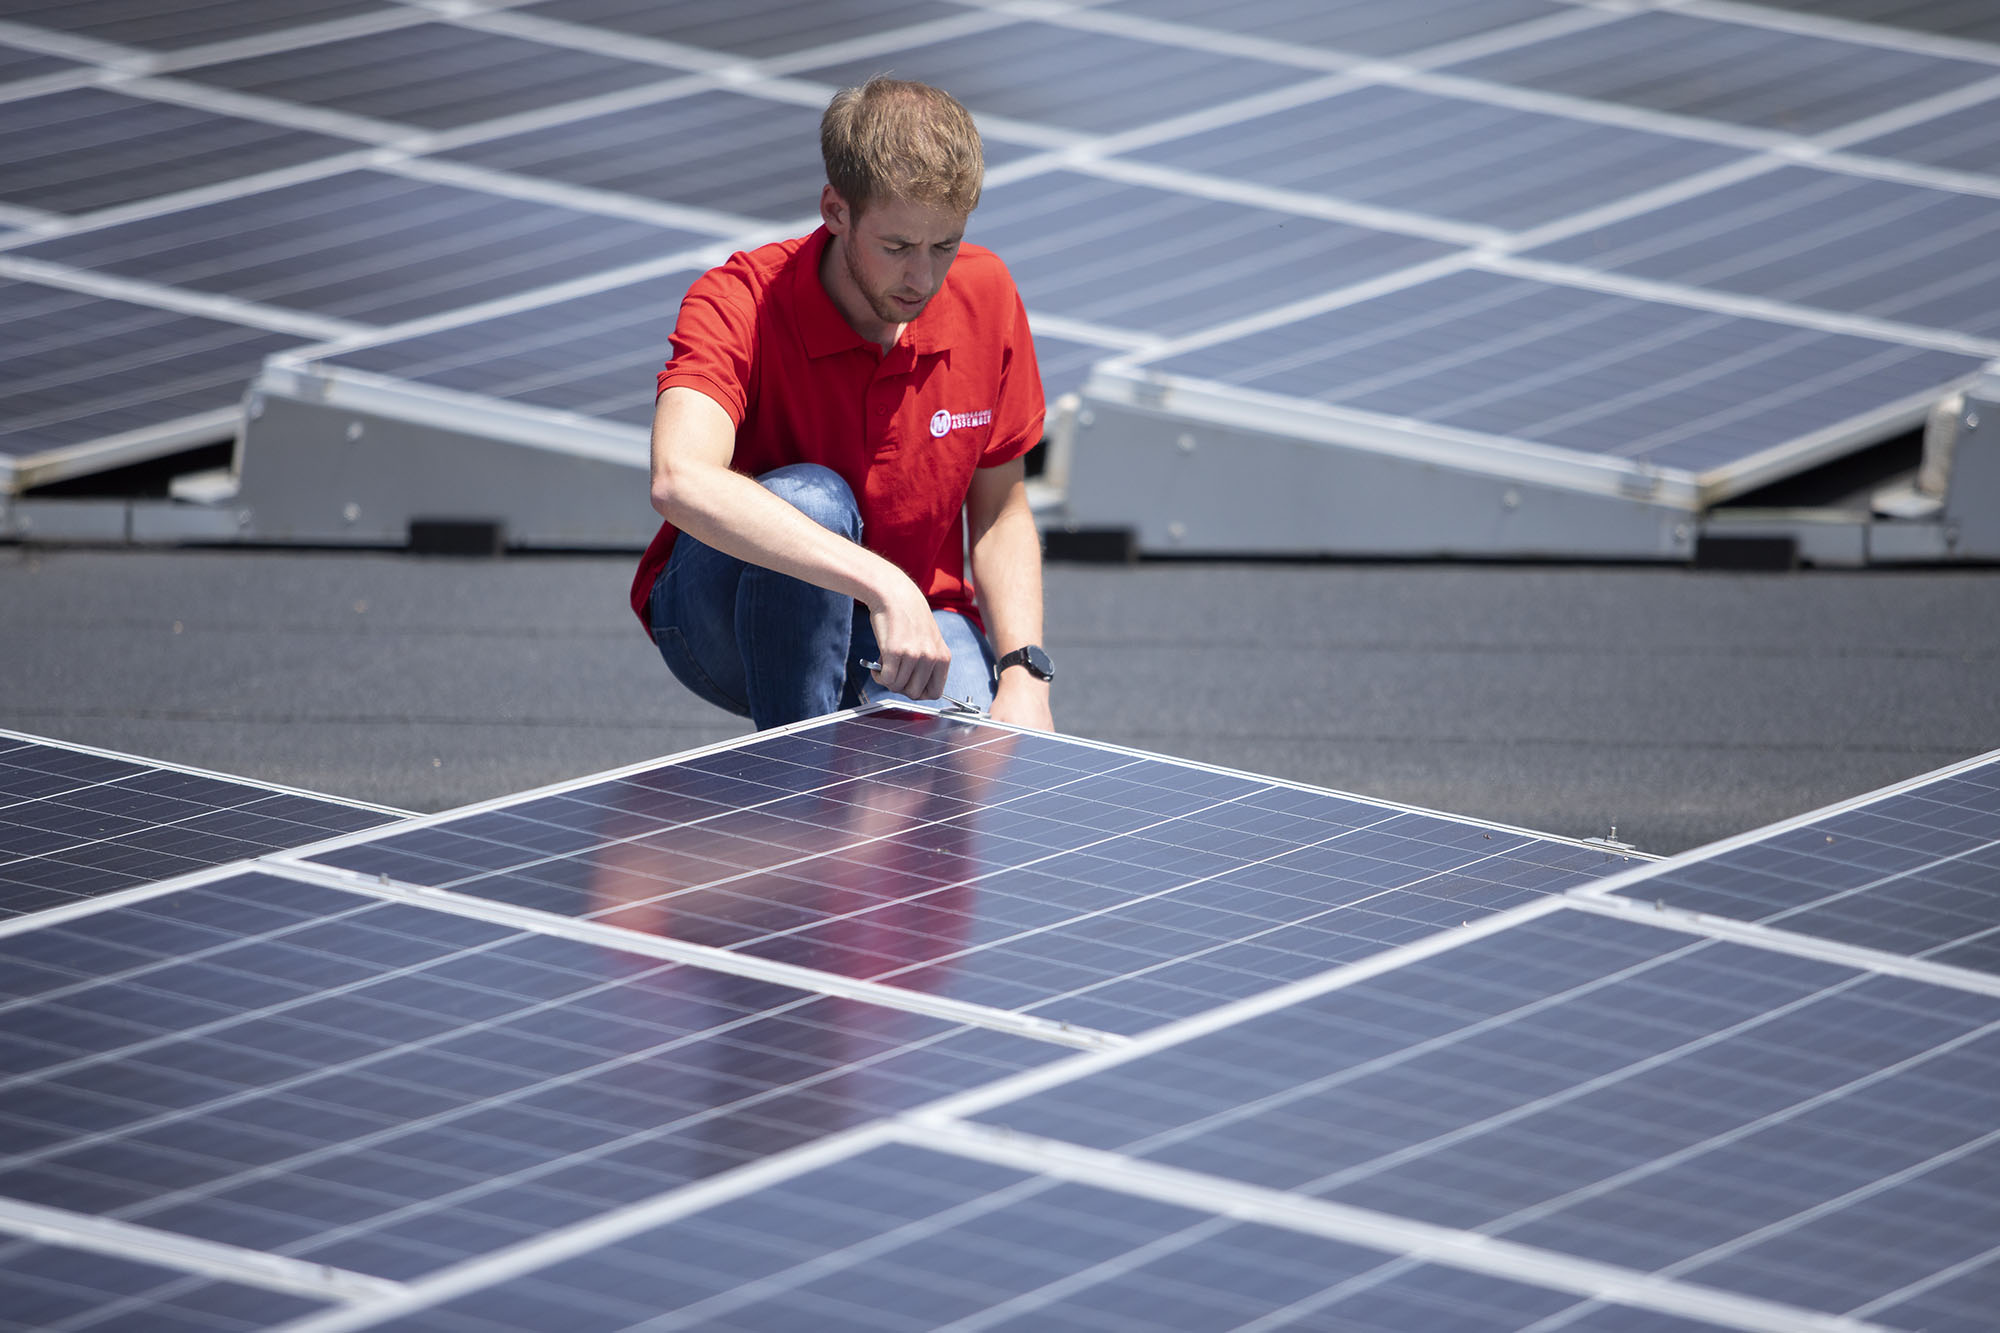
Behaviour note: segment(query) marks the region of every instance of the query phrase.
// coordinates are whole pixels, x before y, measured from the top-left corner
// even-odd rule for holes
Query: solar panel
[[[855,60],[840,61],[799,69],[798,76],[841,87],[883,73],[930,82],[949,89],[973,111],[1095,134],[1128,129],[1173,115],[1308,79],[1313,71],[1267,61],[1036,22],[1020,23]]]
[[[876,38],[889,31],[914,24],[966,18],[967,9],[935,0],[822,0],[807,7],[790,0],[742,0],[724,7],[698,0],[543,0],[522,8],[528,14],[760,59],[788,54],[854,38]]]
[[[61,31],[96,40],[155,50],[175,51],[211,43],[362,15],[395,14],[398,7],[380,0],[206,0],[195,6],[161,6],[146,0],[10,0],[5,11],[6,20]]]
[[[158,884],[118,899],[0,925],[7,1062],[0,1111],[15,1153],[0,1166],[0,1230],[33,1237],[0,1254],[0,1286],[85,1325],[114,1311],[247,1328],[295,1317],[298,1333],[637,1328],[1233,1327],[1658,1330],[1983,1327],[2000,1273],[2000,1221],[1979,1185],[2000,1153],[2000,982],[1980,972],[1618,898],[1723,857],[1686,857],[1588,883],[1611,852],[1093,744],[880,707]],[[1230,905],[1250,913],[1302,884],[1282,867],[1348,886],[1322,925],[1430,897],[1440,908],[1366,944],[1110,1031],[1087,1024],[1119,1010],[1006,1005],[999,991],[918,987],[842,964],[842,949],[920,935],[971,960],[1052,920],[1118,923],[1126,901],[1172,902],[1238,872]],[[2000,832],[1997,756],[1771,831],[1844,830],[1819,861],[1875,872],[1922,856],[1972,858]],[[1158,934],[1075,932],[1011,980],[1060,964],[1110,966]],[[844,918],[850,928],[797,953],[739,946]],[[102,1280],[81,1277],[77,1245],[112,1255]],[[1188,937],[1164,971],[1210,955]],[[1270,937],[1310,950],[1298,919]]]
[[[1199,0],[1116,0],[1104,8],[1117,13],[1215,28],[1269,40],[1305,44],[1372,56],[1401,55],[1541,19],[1573,15],[1574,11],[1550,0],[1417,0],[1387,7],[1368,0],[1252,0],[1220,9]]]
[[[1155,335],[1203,329],[1313,291],[1323,291],[1449,254],[1453,247],[1437,241],[1065,171],[1049,171],[989,187],[968,229],[968,237],[997,251],[1006,261],[1031,312],[1042,311],[1103,326]]]
[[[699,271],[686,269],[558,302],[469,321],[330,354],[309,364],[303,373],[359,371],[380,376],[388,392],[437,390],[478,395],[504,404],[582,414],[618,426],[644,428],[650,424],[655,396],[654,375],[670,354],[669,340],[682,296]]]
[[[1610,23],[1449,66],[1453,74],[1678,114],[1803,134],[1825,132],[1944,91],[1986,80],[1995,72],[1991,65],[1693,15],[1644,11]]]
[[[1807,14],[1897,26],[1961,37],[2000,42],[2000,17],[1976,0],[1759,0],[1765,6],[1801,11]]]
[[[27,257],[270,305],[381,325],[442,313],[561,281],[655,259],[711,240],[706,234],[371,170],[342,173],[44,241],[16,251]],[[252,360],[237,372],[246,381],[258,368]]]
[[[1061,1046],[378,900],[269,873],[221,873],[75,921],[35,925],[5,934],[9,1067],[0,1106],[12,1150],[0,1169],[0,1196],[17,1203],[306,1260],[344,1274],[406,1280],[1048,1060]]]
[[[323,107],[380,120],[443,130],[674,78],[674,69],[440,23],[424,24],[178,71],[176,77],[226,89]]]
[[[1704,141],[1390,86],[1362,88],[1129,151],[1128,156],[1168,166],[1508,230],[1524,230],[1741,159],[1743,153]]]
[[[145,1329],[161,1333],[247,1333],[326,1309],[329,1303],[241,1284],[209,1280],[164,1266],[92,1251],[18,1241],[0,1244],[0,1327],[14,1333],[66,1328]]]
[[[885,713],[732,746],[712,754],[311,852],[310,864],[596,923],[1087,1028],[1136,1032],[1589,880],[1621,864],[1611,851],[1054,738],[971,728],[922,716]]]
[[[1661,474],[1677,474],[1682,486],[1724,496],[1755,485],[1772,454],[1899,400],[1923,402],[1933,387],[1978,371],[1979,358],[1469,269],[1303,318],[1172,354],[1135,357],[1142,371],[1369,414],[1377,419],[1531,443],[1634,468],[1635,484],[1650,488]]]
[[[77,62],[0,43],[0,85],[85,68]]]
[[[1533,256],[1698,287],[1710,287],[1821,308],[1982,335],[2000,333],[2000,274],[1990,260],[2000,242],[2000,198],[1956,193],[1896,182],[1790,166],[1619,222],[1575,235],[1529,253]]]
[[[393,821],[398,812],[0,731],[0,920]]]
[[[80,214],[354,151],[358,143],[317,132],[256,122],[242,117],[144,99],[102,88],[80,88],[0,103],[0,201],[59,213]]]
[[[1954,111],[1856,143],[1851,151],[1961,171],[2000,175],[2000,98]]]
[[[1638,901],[1765,925],[1905,956],[1989,972],[2000,972],[2000,757],[1988,755],[1938,775],[1677,858],[1650,872],[1609,882],[1605,890]]]
[[[186,445],[228,437],[246,369],[274,352],[301,345],[298,337],[35,283],[0,278],[0,300],[11,316],[9,337],[0,347],[0,491],[13,491],[99,468],[158,456]]]
[[[811,108],[725,90],[709,91],[448,149],[444,156],[492,168],[754,218],[797,220],[814,214],[824,174],[817,147],[818,112]]]

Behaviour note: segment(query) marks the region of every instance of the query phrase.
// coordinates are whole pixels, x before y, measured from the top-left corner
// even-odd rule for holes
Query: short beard
[[[927,307],[927,302],[914,313],[907,315],[890,303],[887,295],[879,296],[869,289],[860,271],[851,238],[843,238],[842,251],[842,260],[852,283],[877,318],[892,326],[902,325],[912,320]]]

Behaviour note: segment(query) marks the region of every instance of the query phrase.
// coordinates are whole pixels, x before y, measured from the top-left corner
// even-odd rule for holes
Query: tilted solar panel
[[[0,919],[34,912],[395,820],[395,811],[0,731]]]

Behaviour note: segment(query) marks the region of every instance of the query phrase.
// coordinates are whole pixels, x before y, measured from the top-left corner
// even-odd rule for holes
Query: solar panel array
[[[685,283],[731,250],[811,226],[818,188],[815,119],[833,87],[884,71],[941,82],[975,109],[988,142],[989,190],[970,233],[1009,260],[1031,309],[1050,395],[1170,377],[1251,412],[1275,402],[1645,472],[1700,477],[1719,496],[1906,422],[2000,351],[2000,282],[1988,258],[2000,219],[2000,38],[1964,6],[1857,1],[1829,14],[1705,0],[1611,6],[1558,0],[1427,0],[1414,4],[1106,0],[1018,7],[991,0],[761,0],[752,6],[625,0],[239,0],[168,9],[127,0],[13,0],[0,10],[0,270],[9,309],[0,463],[13,490],[227,434],[259,364],[371,388],[370,409],[430,421],[441,403],[535,423],[582,411],[615,438],[642,441],[657,366]]]
[[[910,710],[874,708],[435,816],[410,818],[5,922],[0,1185],[0,1327],[558,1330],[707,1328],[1980,1329],[2000,1294],[2000,1217],[1990,1202],[2000,1106],[2000,754],[1667,862],[1139,753]],[[24,774],[52,749],[21,740]]]

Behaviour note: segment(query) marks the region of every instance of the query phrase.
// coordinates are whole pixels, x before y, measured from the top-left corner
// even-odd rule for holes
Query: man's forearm
[[[1040,538],[1017,465],[1011,477],[984,478],[985,490],[975,489],[971,556],[974,583],[991,644],[999,657],[1017,648],[1041,642],[1043,630],[1043,594]],[[1052,727],[1048,685],[1022,666],[1004,671],[996,689],[993,715],[998,719],[1046,729]],[[992,512],[980,512],[982,501]]]

